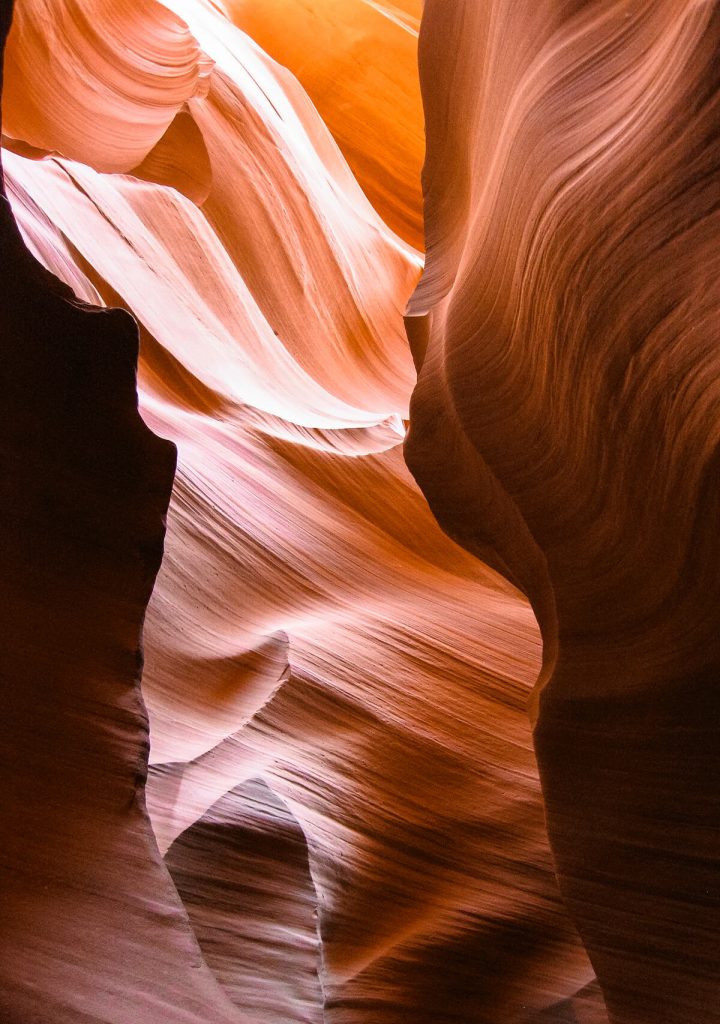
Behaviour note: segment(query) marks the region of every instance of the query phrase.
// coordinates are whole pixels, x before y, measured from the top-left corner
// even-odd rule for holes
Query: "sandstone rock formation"
[[[425,275],[410,304],[410,328],[422,370],[413,400],[407,458],[441,522],[452,535],[529,594],[542,629],[545,659],[534,702],[536,740],[551,838],[563,891],[597,971],[614,1024],[720,1020],[718,825],[720,619],[717,520],[720,505],[717,239],[720,8],[714,3],[488,3],[427,1],[419,53],[429,141],[424,176],[428,252]]]
[[[313,4],[297,0],[227,0],[228,15],[269,54],[296,75],[335,138],[363,190],[391,229],[419,249],[423,244],[420,179],[424,148],[421,101],[417,70],[417,40],[423,0],[314,0]]]
[[[709,324],[717,287],[712,271],[714,5],[664,0],[641,12],[610,0],[578,4],[411,0],[16,0],[3,99],[2,331],[7,388],[3,611],[8,653],[0,747],[7,788],[0,853],[7,904],[0,969],[0,1016],[12,1023],[194,1024],[211,1021],[299,1024],[608,1024],[594,966],[614,1024],[716,1020],[715,821],[717,599],[713,557],[715,364]],[[420,66],[429,148],[424,174],[427,263],[403,330],[402,312],[421,275],[419,172],[422,126],[414,67],[420,13]],[[591,965],[559,893],[546,832],[546,814],[565,897],[592,957]],[[545,800],[543,805],[526,707],[539,674],[533,705]],[[449,539],[433,519],[401,456],[408,417],[407,458]]]
[[[145,809],[143,789],[147,766],[147,720],[139,692],[141,621],[160,559],[175,458],[173,446],[152,434],[138,414],[135,384],[137,329],[126,311],[91,308],[51,275],[26,251],[3,193],[0,202],[4,414],[2,424],[3,518],[0,564],[3,651],[0,762],[2,778],[0,1017],[9,1024],[111,1020],[124,1024],[159,1018],[179,1024],[238,1020],[228,999],[203,961],[185,913],[160,858]],[[3,31],[10,11],[3,9]]]

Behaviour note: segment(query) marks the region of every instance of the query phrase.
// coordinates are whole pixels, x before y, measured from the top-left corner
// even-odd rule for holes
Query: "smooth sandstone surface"
[[[403,0],[391,2],[372,0],[268,0],[227,0],[228,15],[270,55],[295,74],[338,143],[361,187],[388,225],[417,249],[423,245],[420,179],[424,150],[423,117],[417,69],[417,43],[423,0]]]
[[[648,1024],[717,1020],[717,568],[717,363],[714,345],[716,5],[665,0],[641,10],[619,2],[385,0],[16,0],[3,92],[2,333],[8,384],[3,582],[8,656],[0,750],[9,789],[3,812],[3,944],[0,1009],[9,1022],[364,1024]],[[419,196],[424,116],[428,149]],[[418,28],[422,113],[415,67]],[[427,261],[419,253],[424,212]]]
[[[714,3],[474,3],[427,0],[419,50],[429,147],[424,172],[427,264],[408,311],[420,377],[413,397],[406,457],[441,523],[451,535],[517,583],[531,599],[543,634],[545,660],[534,698],[535,737],[550,833],[563,893],[584,939],[615,1024],[717,1020],[720,1013],[718,842],[720,604],[718,587],[719,425],[717,229],[720,8]]]
[[[366,199],[322,120],[296,80],[210,4],[193,2],[143,6],[142,46],[105,28],[114,73],[109,96],[105,64],[88,61],[75,6],[57,8],[52,29],[84,71],[66,75],[64,94],[33,93],[39,112],[23,138],[25,78],[16,71],[48,10],[26,0],[10,40],[6,187],[23,239],[34,256],[88,304],[129,308],[139,324],[139,410],[152,431],[174,441],[179,451],[164,562],[145,621],[143,692],[150,720],[151,766],[146,797],[155,833],[184,903],[205,961],[242,1020],[417,1021],[523,1019],[565,1002],[592,980],[592,972],[556,891],[524,706],[541,658],[535,619],[517,591],[444,538],[403,465],[401,446],[414,374],[401,314],[421,269],[421,256],[390,231]],[[15,938],[15,985],[41,1018],[48,988],[69,1019],[86,999],[91,1020],[155,1020],[138,983],[127,1009],[121,993],[132,984],[121,970],[109,990],[102,955],[72,938],[86,929],[81,905],[59,934],[50,920],[45,935],[60,970],[69,954],[84,980],[78,996],[67,979],[42,970],[40,990],[29,989],[22,976],[33,955],[29,936]],[[130,866],[99,855],[106,873],[95,894],[98,912],[142,955],[144,939],[117,897],[117,886],[140,887]],[[171,58],[195,85],[180,105],[171,75],[165,104],[147,67]],[[108,115],[121,119],[135,167],[106,165]],[[166,997],[170,1020],[200,957],[192,947],[172,976],[180,994]],[[163,118],[150,133],[128,100],[141,86]],[[148,910],[147,936],[168,911],[159,896]],[[248,805],[248,785],[266,792],[261,813]],[[263,856],[257,830],[275,835],[273,856]],[[66,870],[81,870],[85,847],[77,841]],[[177,57],[166,51],[169,15],[175,18]],[[65,133],[79,119],[85,151]],[[206,1018],[225,1019],[209,997]],[[111,20],[135,16],[113,4]],[[57,758],[63,761],[66,737],[59,729]],[[101,515],[113,523],[118,515],[108,503]]]

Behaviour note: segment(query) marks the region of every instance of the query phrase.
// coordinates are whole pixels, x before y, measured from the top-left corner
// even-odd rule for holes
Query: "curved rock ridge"
[[[403,0],[399,4],[368,0],[315,0],[311,5],[300,0],[229,0],[227,6],[230,18],[260,44],[265,51],[295,73],[338,143],[365,193],[389,226],[417,249],[423,247],[420,178],[424,147],[422,110],[417,71],[417,39],[423,0]]]
[[[185,102],[205,92],[210,64],[186,24],[168,8],[141,0],[122,0],[114,5],[105,0],[24,0],[16,4],[15,18],[7,50],[4,127],[7,134],[40,149],[57,152],[105,171],[128,171],[141,162],[162,136]],[[42,62],[42,74],[38,74],[38,61]]]
[[[29,0],[13,31],[6,107],[12,131],[3,151],[11,207],[29,252],[86,303],[129,308],[139,329],[138,403],[147,427],[177,446],[178,460],[163,563],[144,624],[143,694],[149,712],[151,744],[147,804],[160,851],[166,856],[217,984],[209,975],[153,848],[146,855],[158,893],[150,899],[141,871],[135,892],[148,911],[140,924],[123,901],[135,872],[117,880],[112,856],[93,908],[139,957],[154,931],[184,930],[188,945],[152,988],[158,957],[120,962],[115,977],[95,970],[93,929],[73,955],[73,973],[42,972],[56,1020],[195,1021],[197,982],[207,993],[203,1019],[307,1021],[323,1017],[328,1024],[513,1024],[566,1019],[592,1005],[593,971],[557,894],[525,705],[542,658],[535,616],[516,587],[443,536],[404,466],[401,451],[414,372],[402,329],[402,313],[423,261],[374,211],[302,86],[213,4],[202,0],[87,5],[62,2],[41,8]],[[39,89],[25,102],[39,11],[66,54],[67,99]],[[373,68],[391,52],[376,45],[380,24],[411,37],[406,5],[364,4],[375,20],[355,54]],[[389,105],[366,135],[360,86],[348,122],[347,152],[371,160]],[[179,69],[187,59],[199,76],[191,94],[179,93],[177,76],[154,75],[157,60]],[[25,945],[13,961],[15,990],[33,1007]],[[385,183],[387,219],[406,202],[404,171]],[[88,57],[88,39],[76,13],[91,11],[106,60]],[[36,903],[70,928],[65,897],[38,890]],[[89,528],[76,537],[76,561],[84,566],[97,540]],[[104,164],[112,139],[132,149],[132,164]],[[141,819],[117,812],[117,831],[141,835]],[[95,515],[120,531],[125,521],[105,503]],[[81,704],[76,727],[94,736],[95,717]],[[127,95],[158,114],[151,133]],[[330,44],[317,38],[317,66],[331,66]],[[88,894],[78,879],[78,926],[86,917]],[[115,377],[98,366],[103,394],[115,394]],[[257,845],[265,831],[277,838],[275,853]],[[74,149],[74,124],[82,123],[83,152]],[[69,757],[57,743],[43,764]],[[279,981],[278,958],[289,945],[286,973]],[[95,323],[128,316],[103,311]],[[85,832],[72,830],[75,855]],[[127,447],[128,474],[138,460]]]
[[[408,330],[421,371],[411,406],[407,461],[447,532],[513,581],[530,596],[544,636],[544,664],[535,696],[535,736],[553,848],[563,891],[598,973],[613,1024],[720,1020],[720,918],[718,904],[720,587],[718,573],[720,381],[716,334],[718,308],[717,239],[720,5],[713,3],[540,2],[532,5],[426,0],[420,43],[420,67],[428,133],[424,181],[427,258],[424,276],[409,305]]]

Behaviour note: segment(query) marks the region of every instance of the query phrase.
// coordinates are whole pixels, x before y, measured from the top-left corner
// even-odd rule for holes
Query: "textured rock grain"
[[[411,410],[407,460],[448,533],[517,583],[530,596],[544,636],[544,664],[534,699],[535,735],[550,833],[562,888],[598,974],[614,1024],[718,1020],[720,1012],[718,844],[720,602],[717,521],[720,507],[717,238],[720,8],[714,3],[488,3],[427,1],[421,34],[420,61],[428,136],[424,181],[428,252],[424,277],[410,304],[410,332],[422,367]]]
[[[2,487],[3,522],[0,562],[3,651],[0,727],[0,768],[4,780],[1,822],[0,1017],[9,1024],[92,1021],[126,1024],[158,1019],[178,1024],[241,1019],[203,962],[185,912],[159,855],[144,805],[143,788],[148,748],[147,719],[139,691],[142,619],[160,561],[175,460],[174,446],[152,434],[138,415],[135,381],[138,329],[126,311],[94,308],[81,302],[25,250],[4,194],[0,198],[1,333],[3,354]],[[3,7],[3,28],[9,20],[9,7]]]

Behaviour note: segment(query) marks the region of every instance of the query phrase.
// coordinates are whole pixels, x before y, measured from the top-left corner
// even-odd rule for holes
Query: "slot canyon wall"
[[[720,9],[716,3],[475,3],[426,0],[420,49],[428,144],[424,176],[428,263],[408,310],[420,374],[411,409],[407,460],[447,533],[513,580],[531,599],[543,633],[544,662],[532,706],[548,824],[562,889],[600,979],[612,1021],[621,1024],[720,1020],[719,757],[720,576],[718,570],[720,395],[718,236],[720,136]]]
[[[715,4],[664,0],[642,10],[624,2],[424,0],[14,0],[2,0],[4,59],[1,337],[4,361],[2,603],[5,642],[0,739],[2,775],[0,1018],[10,1024],[231,1024],[648,1024],[719,1020],[718,817],[717,347],[714,343],[718,26]]]

